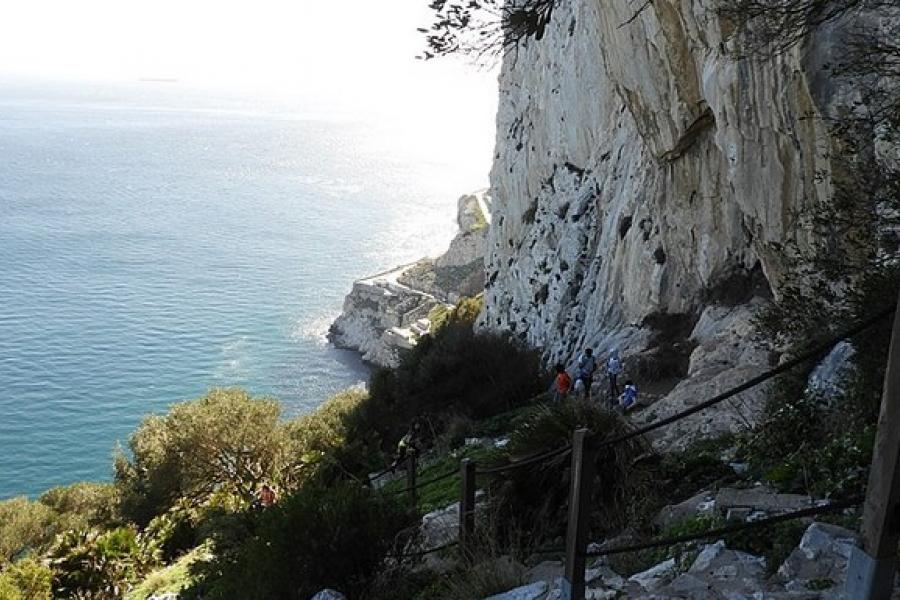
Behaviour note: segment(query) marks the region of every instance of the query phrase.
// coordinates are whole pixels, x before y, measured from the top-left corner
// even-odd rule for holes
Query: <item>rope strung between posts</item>
[[[819,344],[809,351],[712,398],[678,413],[623,434],[597,442],[597,448],[607,448],[638,437],[676,422],[716,405],[815,358],[829,350],[837,343],[864,331],[893,313],[896,307],[890,307],[863,321],[824,342]],[[491,475],[525,467],[571,453],[571,443],[566,446],[526,458],[507,465],[477,470],[476,475]],[[401,490],[391,492],[392,495],[408,493],[456,475],[458,470],[454,469]],[[376,479],[391,471],[389,467],[369,479]]]
[[[476,475],[487,475],[499,473],[524,467],[560,456],[564,456],[571,451],[571,444],[567,444],[566,446],[553,450],[535,455],[528,458],[513,462],[507,465],[484,469],[480,469],[476,471]]]
[[[838,343],[863,331],[874,325],[894,312],[895,306],[880,312],[874,316],[859,323],[827,341],[817,345],[811,350],[772,369],[708,400],[673,415],[620,435],[607,439],[598,442],[598,448],[606,448],[629,440],[666,426],[718,404],[730,398],[811,360],[815,359]]]
[[[739,532],[751,529],[767,527],[779,523],[806,517],[843,510],[861,504],[864,500],[864,496],[860,496],[841,501],[819,506],[812,507],[763,519],[745,522],[706,531],[695,534],[689,534],[662,539],[644,543],[586,552],[586,556],[591,557],[604,556],[634,552],[701,540]]]
[[[403,489],[390,492],[391,495],[397,495],[407,493],[452,477],[458,473],[458,468],[444,473],[423,481],[415,483],[417,484]]]
[[[398,560],[402,560],[410,558],[426,556],[435,553],[451,548],[458,545],[458,541],[452,541],[435,548],[404,554],[398,557]]]
[[[368,475],[369,483],[380,478],[389,472],[393,471],[393,467],[389,466],[381,471],[373,475]]]

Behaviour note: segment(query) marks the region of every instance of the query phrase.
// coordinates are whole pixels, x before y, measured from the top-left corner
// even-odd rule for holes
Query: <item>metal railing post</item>
[[[580,429],[574,432],[572,447],[571,478],[571,489],[569,499],[568,519],[566,543],[565,570],[563,584],[563,600],[585,600],[585,577],[589,506],[592,482],[594,478],[596,451],[591,449],[588,429]]]
[[[410,504],[413,508],[417,508],[417,492],[416,488],[417,470],[416,452],[411,452],[408,457],[407,462],[407,486]]]
[[[845,587],[846,595],[852,599],[885,600],[891,597],[897,564],[897,549],[900,536],[900,449],[900,354],[900,313],[895,313],[876,437],[868,483],[861,530],[861,548],[854,549],[849,562]]]
[[[461,461],[460,472],[461,479],[460,490],[459,523],[459,543],[463,556],[468,556],[472,548],[475,523],[476,464],[470,459],[466,458]]]

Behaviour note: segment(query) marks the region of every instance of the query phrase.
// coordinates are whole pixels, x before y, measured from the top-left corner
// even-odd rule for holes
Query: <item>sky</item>
[[[496,103],[496,73],[452,60],[419,61],[414,58],[423,48],[423,37],[415,28],[429,24],[428,0],[128,0],[29,0],[5,3],[0,14],[0,75],[102,81],[134,81],[144,78],[175,78],[184,86],[236,90],[298,98],[309,103],[347,111],[364,110],[402,114],[432,106],[434,110],[467,113],[491,127]]]

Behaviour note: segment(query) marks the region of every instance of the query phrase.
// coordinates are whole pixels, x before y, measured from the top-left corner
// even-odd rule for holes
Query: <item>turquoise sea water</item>
[[[156,83],[118,89],[24,84],[4,86],[0,92],[0,497],[38,493],[48,487],[84,479],[110,479],[113,444],[125,440],[143,415],[179,400],[198,397],[210,386],[238,385],[282,399],[287,415],[308,411],[331,393],[365,379],[368,372],[354,354],[331,348],[323,338],[354,278],[436,251],[452,237],[456,197],[482,183],[488,157],[470,153],[453,163],[431,155],[426,137],[397,129],[391,123],[298,113],[289,107],[261,106],[248,99],[217,100]]]

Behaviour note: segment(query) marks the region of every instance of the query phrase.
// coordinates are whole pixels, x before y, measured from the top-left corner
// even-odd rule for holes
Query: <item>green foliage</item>
[[[49,568],[33,558],[26,558],[7,567],[0,575],[0,600],[51,600],[51,572]]]
[[[38,502],[32,502],[23,496],[0,502],[0,566],[30,552],[41,553],[47,548],[61,528],[59,517],[53,509]]]
[[[334,395],[315,410],[288,423],[287,428],[289,437],[297,453],[294,457],[295,464],[292,468],[296,474],[295,479],[302,481],[317,475],[332,479],[343,471],[343,464],[345,460],[348,434],[346,420],[367,398],[366,390],[358,388],[352,388]]]
[[[462,563],[458,569],[447,576],[442,577],[429,588],[427,595],[422,595],[421,599],[446,600],[466,600],[487,598],[525,584],[524,570],[521,566],[514,563],[507,557],[490,556],[477,559],[468,564]]]
[[[767,567],[770,573],[774,573],[797,546],[808,526],[808,522],[801,520],[782,522],[760,529],[749,529],[726,536],[725,541],[727,546],[732,549],[744,551],[765,558]]]
[[[12,580],[3,574],[0,574],[0,600],[24,600],[22,593]]]
[[[252,398],[247,392],[237,389],[214,389],[201,399],[172,406],[167,416],[148,416],[130,438],[131,459],[120,453],[116,461],[116,483],[122,494],[122,508],[124,516],[141,525],[146,525],[155,516],[166,512],[180,500],[197,507],[216,498],[219,503],[240,505],[249,501],[253,493],[264,480],[285,487],[294,486],[296,473],[292,469],[293,459],[298,453],[287,426],[280,421],[280,407],[276,400]]]
[[[570,457],[562,456],[536,464],[532,467],[512,470],[498,474],[490,483],[491,505],[496,518],[500,540],[506,538],[518,531],[534,531],[534,543],[564,534],[570,482]],[[527,411],[515,421],[506,460],[514,460],[561,447],[570,442],[575,429],[587,428],[600,439],[627,432],[628,426],[621,416],[594,403],[572,399],[561,403],[542,405]],[[641,439],[636,439],[604,449],[598,453],[591,505],[595,511],[592,517],[596,536],[614,530],[627,521],[636,497],[645,493],[644,483],[633,467],[638,457],[649,450]]]
[[[53,488],[43,493],[39,498],[39,502],[51,508],[60,515],[65,529],[80,529],[98,526],[107,526],[121,522],[118,512],[119,501],[118,492],[115,486],[111,484],[88,482],[79,482],[66,486],[61,486]]]
[[[233,560],[224,565],[217,558],[202,566],[203,580],[193,591],[205,598],[307,598],[326,586],[339,589],[352,598],[360,598],[381,569],[389,552],[400,552],[405,537],[397,535],[417,523],[417,517],[395,499],[349,482],[328,488],[308,484],[257,517],[254,535],[248,539]]]
[[[194,563],[208,557],[209,548],[205,545],[201,545],[181,557],[173,563],[165,567],[152,571],[133,589],[126,594],[126,600],[146,600],[152,596],[168,593],[178,593],[195,585],[195,579],[192,572]]]
[[[851,378],[846,396],[827,402],[813,394],[804,391],[805,378],[800,376],[782,378],[777,381],[772,391],[764,420],[753,433],[741,440],[740,451],[750,464],[752,473],[782,491],[810,494],[819,497],[847,497],[855,494],[865,486],[874,443],[875,425],[865,416],[868,411],[857,399],[862,387],[859,377]]]
[[[669,559],[675,559],[679,570],[687,570],[697,557],[698,542],[689,542],[663,547],[655,548],[610,556],[610,565],[617,572],[626,577],[636,573],[641,572]],[[672,524],[658,535],[659,539],[700,534],[722,526],[723,522],[719,517],[712,515],[697,515]]]
[[[129,587],[154,566],[157,560],[154,549],[144,546],[133,528],[122,527],[101,533],[95,531],[67,532],[61,536],[50,555],[54,578],[53,587],[57,594],[63,597],[121,599]]]
[[[194,547],[199,541],[198,522],[205,517],[204,512],[192,510],[188,507],[183,505],[176,505],[164,514],[155,516],[143,531],[143,535],[147,537],[160,551],[161,559],[168,562]]]
[[[464,304],[454,314],[445,325],[432,335],[423,336],[418,345],[406,355],[397,369],[376,371],[371,378],[369,396],[348,419],[348,438],[358,446],[353,453],[364,456],[377,456],[379,451],[392,452],[394,445],[416,417],[427,416],[429,435],[441,434],[449,420],[460,415],[468,418],[479,419],[492,416],[524,404],[543,389],[542,373],[538,354],[509,338],[492,334],[474,332],[471,321],[475,315],[475,308]],[[376,468],[382,465],[375,462],[364,467]]]

